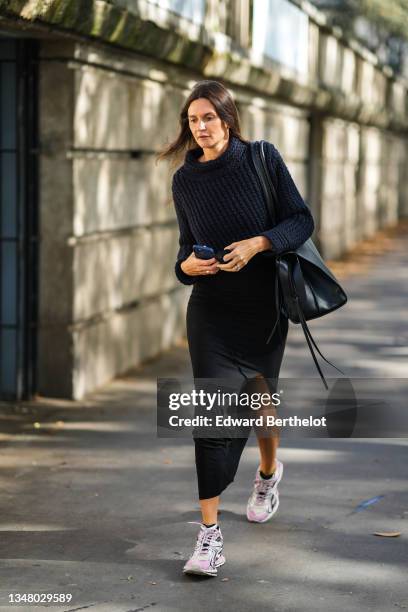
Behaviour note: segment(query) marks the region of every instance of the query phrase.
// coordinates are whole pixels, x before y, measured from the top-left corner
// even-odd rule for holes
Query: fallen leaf
[[[223,582],[228,581],[229,581],[229,578],[225,577],[226,578],[222,578],[221,581],[225,581]]]
[[[397,537],[401,535],[401,532],[374,532],[373,535],[385,537]]]

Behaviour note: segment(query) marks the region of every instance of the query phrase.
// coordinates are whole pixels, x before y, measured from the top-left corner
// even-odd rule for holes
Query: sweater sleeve
[[[179,227],[179,249],[176,260],[175,267],[175,274],[180,282],[186,285],[192,285],[197,279],[197,277],[184,273],[181,267],[181,263],[190,255],[193,250],[194,238],[190,229],[187,217],[183,208],[179,193],[176,187],[176,182],[173,176],[172,187],[173,199]]]
[[[306,241],[312,234],[314,230],[314,221],[309,208],[304,201],[295,184],[286,165],[277,149],[271,143],[267,143],[266,150],[266,161],[275,186],[278,200],[277,215],[277,223],[273,228],[261,233],[270,240],[272,252],[277,255],[289,250],[294,250]]]

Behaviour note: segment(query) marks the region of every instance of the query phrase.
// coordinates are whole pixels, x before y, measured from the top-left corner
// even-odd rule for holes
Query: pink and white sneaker
[[[196,523],[202,525],[198,534],[194,552],[184,566],[182,571],[186,574],[193,574],[215,576],[217,575],[217,568],[225,563],[225,558],[223,554],[223,538],[220,527],[217,525],[208,528],[200,523]]]
[[[269,479],[263,479],[260,475],[259,466],[256,472],[254,482],[254,488],[247,505],[247,517],[248,521],[262,523],[268,521],[277,511],[279,504],[279,500],[278,485],[282,477],[283,471],[283,463],[276,459],[277,466],[273,476]]]

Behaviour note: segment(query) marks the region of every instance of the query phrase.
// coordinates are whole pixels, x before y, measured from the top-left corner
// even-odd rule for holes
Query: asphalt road
[[[244,510],[257,464],[257,447],[252,433],[242,458],[236,479],[222,497],[220,518],[227,560],[217,578],[186,577],[180,572],[194,545],[198,526],[188,522],[201,519],[197,502],[193,448],[190,439],[159,439],[156,434],[156,377],[191,375],[187,348],[179,345],[167,354],[108,385],[82,402],[47,401],[2,408],[1,465],[0,609],[25,611],[46,608],[61,611],[87,610],[101,612],[178,611],[317,611],[380,612],[408,609],[407,565],[408,559],[407,532],[408,509],[407,468],[408,438],[282,439],[278,457],[284,462],[284,476],[280,486],[280,508],[271,522],[261,525],[247,523]],[[342,310],[312,325],[320,347],[350,376],[377,380],[407,377],[408,329],[405,310],[408,299],[408,240],[402,236],[395,242],[395,250],[376,260],[363,275],[355,275],[343,281],[351,299]],[[291,329],[281,375],[303,378],[317,375],[298,328]],[[11,603],[10,596],[25,593],[73,594],[71,601],[51,604]],[[401,532],[398,537],[377,537],[373,532]],[[359,503],[378,497],[377,501],[358,511]]]

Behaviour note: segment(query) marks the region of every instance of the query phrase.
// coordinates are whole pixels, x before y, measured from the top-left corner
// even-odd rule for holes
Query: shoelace
[[[272,478],[268,480],[261,479],[257,481],[256,478],[254,482],[256,486],[256,503],[262,503],[265,499],[268,493],[273,490],[276,484],[276,479]]]
[[[200,529],[196,543],[195,548],[193,555],[205,554],[208,550],[211,543],[219,534],[219,529],[208,529],[206,530]],[[190,521],[187,523],[202,525],[201,523],[194,521]]]

